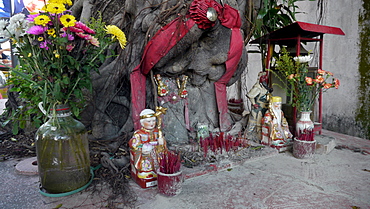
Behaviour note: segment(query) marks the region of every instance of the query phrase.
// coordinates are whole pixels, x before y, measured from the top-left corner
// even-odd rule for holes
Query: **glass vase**
[[[72,117],[68,106],[60,105],[56,107],[55,114],[37,130],[35,140],[36,138],[36,148],[38,169],[42,190],[45,190],[45,192],[55,194],[69,192],[77,189],[87,184],[90,178],[90,161],[88,144],[87,133],[83,124]]]

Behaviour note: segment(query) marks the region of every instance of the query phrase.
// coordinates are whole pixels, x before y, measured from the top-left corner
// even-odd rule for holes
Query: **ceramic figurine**
[[[291,133],[287,121],[281,108],[281,101],[282,101],[281,97],[273,96],[270,101],[269,107],[264,116],[262,122],[262,139],[261,143],[264,144],[269,145],[276,148],[280,151],[285,151],[291,143],[293,135]]]
[[[156,125],[158,116],[164,112],[157,113],[150,109],[144,109],[140,114],[140,123],[142,127],[134,132],[133,137],[129,140],[130,152],[131,174],[134,179],[142,188],[146,188],[158,185],[157,184],[157,176],[156,171],[158,168],[160,157],[166,149],[166,142],[162,135],[161,131]]]
[[[268,77],[267,72],[259,72],[257,81],[249,92],[246,96],[250,99],[251,105],[251,111],[249,115],[249,118],[246,130],[246,134],[247,138],[251,140],[259,143],[262,138],[261,131],[262,127],[261,123],[264,115],[268,108],[268,104],[271,91],[272,93],[272,88],[268,87],[267,83]]]
[[[176,80],[177,86],[179,90],[178,91],[178,95],[182,98],[186,98],[188,95],[188,90],[187,92],[186,87],[188,76],[184,75],[181,80],[183,81],[181,82],[180,83],[180,78],[177,78]]]
[[[162,97],[167,95],[169,91],[168,86],[164,84],[160,75],[161,74],[158,74],[154,76],[156,78],[154,79],[157,85],[157,90],[158,96]]]

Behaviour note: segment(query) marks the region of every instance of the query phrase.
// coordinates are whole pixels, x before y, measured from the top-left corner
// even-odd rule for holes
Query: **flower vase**
[[[36,148],[38,169],[41,186],[41,191],[46,193],[55,194],[70,192],[80,188],[87,184],[90,178],[90,161],[88,144],[87,133],[83,124],[72,117],[69,107],[67,106],[58,105],[55,110],[55,114],[37,130],[35,140],[36,138]]]
[[[183,180],[182,171],[179,171],[175,173],[171,174],[169,174],[163,173],[158,170],[157,173],[158,191],[162,194],[169,196],[174,196],[180,194],[182,190],[182,184]]]
[[[311,158],[315,152],[316,148],[316,141],[314,138],[314,123],[312,122],[310,117],[311,111],[303,111],[302,110],[300,119],[297,121],[296,126],[296,137],[294,138],[293,145],[293,156],[297,158],[302,159]]]
[[[296,126],[296,137],[300,138],[300,135],[305,134],[312,132],[313,134],[314,124],[310,117],[310,115],[312,111],[302,111],[301,114],[300,119],[297,121]],[[305,141],[313,141],[313,135],[312,133],[312,138]]]

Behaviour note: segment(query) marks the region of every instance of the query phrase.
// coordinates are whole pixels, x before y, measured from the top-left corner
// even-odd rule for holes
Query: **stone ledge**
[[[316,145],[316,149],[315,153],[318,154],[328,154],[334,149],[336,145],[335,138],[331,136],[321,135],[315,135]]]

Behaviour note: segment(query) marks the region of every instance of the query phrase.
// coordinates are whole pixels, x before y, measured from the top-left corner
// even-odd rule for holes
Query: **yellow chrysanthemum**
[[[66,9],[64,5],[60,3],[50,3],[46,5],[45,11],[48,12],[55,14],[59,14],[64,12],[65,10],[66,12]]]
[[[38,39],[37,40],[41,42],[42,41],[45,39],[42,37],[38,37]]]
[[[113,25],[108,25],[107,27],[106,25],[106,30],[107,34],[111,34],[113,35],[112,39],[117,38],[117,39],[119,42],[122,49],[124,49],[126,45],[127,42],[126,37],[123,31],[120,30],[117,26]]]
[[[72,4],[72,1],[70,0],[50,0],[47,2],[52,3],[67,4],[69,6],[73,5]]]
[[[60,17],[60,20],[62,24],[66,27],[70,27],[75,26],[76,20],[74,16],[72,15],[64,15]]]
[[[56,59],[57,58],[60,58],[60,55],[59,54],[55,54]]]
[[[32,55],[32,53],[30,53],[29,52],[28,57],[31,57]]]
[[[53,28],[47,30],[48,35],[53,36],[55,33],[55,29]]]
[[[51,21],[49,17],[46,15],[40,15],[34,18],[34,22],[36,25],[40,25],[45,26],[47,26],[45,25]]]

